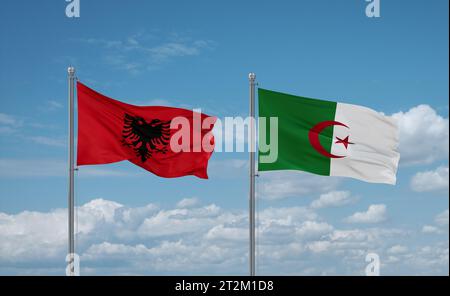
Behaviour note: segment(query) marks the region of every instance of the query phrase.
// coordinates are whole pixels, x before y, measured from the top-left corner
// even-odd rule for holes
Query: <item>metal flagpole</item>
[[[74,93],[75,71],[75,67],[69,67],[68,70],[69,94],[69,152],[68,162],[69,167],[69,179],[68,202],[68,215],[69,249],[69,264],[70,268],[69,275],[73,276],[75,275],[74,264],[75,245],[74,236],[74,170],[75,172],[74,163]]]
[[[255,255],[256,251],[255,242],[256,242],[255,237],[255,174],[255,133],[255,81],[256,77],[255,73],[249,73],[250,99],[250,158],[249,171],[250,179],[249,202],[249,227],[250,243],[249,256],[250,272],[250,276],[255,276]]]

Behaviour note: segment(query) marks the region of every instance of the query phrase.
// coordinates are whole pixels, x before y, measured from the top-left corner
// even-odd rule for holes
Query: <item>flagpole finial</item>
[[[250,73],[249,73],[248,77],[250,78],[248,79],[254,81],[256,78],[256,74],[252,72]]]
[[[69,66],[68,69],[68,73],[69,75],[73,75],[75,72],[75,68],[73,66]]]

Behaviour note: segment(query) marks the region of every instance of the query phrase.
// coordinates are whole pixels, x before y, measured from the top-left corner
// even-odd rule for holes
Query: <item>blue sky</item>
[[[81,1],[81,18],[71,20],[65,16],[65,1],[4,1],[0,14],[0,90],[0,235],[5,242],[0,248],[0,274],[64,274],[65,233],[55,237],[48,233],[57,232],[39,219],[50,220],[67,206],[65,166],[67,151],[67,65],[75,65],[79,80],[106,95],[130,103],[143,105],[162,104],[188,108],[200,107],[206,113],[220,117],[246,115],[248,111],[248,72],[255,71],[260,87],[294,94],[367,106],[399,119],[402,157],[396,186],[370,184],[348,179],[319,177],[298,173],[270,173],[259,178],[258,186],[261,232],[258,270],[262,273],[287,274],[361,274],[365,268],[364,255],[371,250],[379,251],[385,274],[448,274],[448,1],[381,1],[381,18],[366,18],[364,0],[344,1],[139,1]],[[247,153],[215,153],[211,160],[209,181],[195,178],[161,179],[127,163],[80,168],[76,181],[77,203],[91,224],[78,236],[84,274],[176,274],[200,252],[213,253],[188,274],[205,274],[223,271],[234,274],[246,274],[245,214],[247,210]],[[132,209],[140,219],[133,227],[117,220],[118,209]],[[138,235],[151,222],[150,232],[159,226],[178,229],[158,236]],[[175,262],[156,251],[171,247],[185,257]],[[350,223],[348,217],[363,211],[368,220]],[[321,196],[336,203],[318,207],[311,204]],[[151,262],[166,262],[161,266],[135,264],[144,255]],[[187,231],[180,231],[177,215],[184,215]],[[36,256],[48,248],[53,250],[47,259],[37,260]],[[42,240],[33,248],[25,246],[33,238]],[[152,203],[159,210],[138,210]],[[130,232],[129,236],[120,236],[123,226]],[[62,215],[60,222],[62,232],[66,229]],[[279,237],[279,246],[269,243]]]

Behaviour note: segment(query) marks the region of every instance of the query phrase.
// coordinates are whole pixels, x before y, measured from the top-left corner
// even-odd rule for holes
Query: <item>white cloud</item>
[[[43,111],[51,112],[54,111],[58,110],[64,107],[64,106],[61,102],[54,100],[48,100],[39,108]]]
[[[435,191],[444,190],[448,190],[449,186],[449,168],[441,166],[436,169],[432,171],[419,172],[414,175],[411,181],[411,188],[415,191],[420,192]]]
[[[8,114],[2,113],[0,113],[0,134],[11,134],[16,132],[18,128],[22,126],[23,122],[14,116]]]
[[[317,220],[318,218],[317,214],[307,208],[303,207],[270,207],[262,210],[257,213],[257,217],[262,225],[286,225],[288,226],[297,225],[302,222],[310,220]]]
[[[199,204],[199,202],[198,198],[194,198],[196,197],[192,198],[185,198],[181,200],[177,203],[177,208],[189,208],[195,206]]]
[[[16,116],[0,113],[0,135],[7,135],[11,137],[11,141],[15,143],[19,142],[31,142],[42,145],[57,147],[66,147],[66,139],[59,137],[60,138],[41,136],[36,136],[33,130],[36,129],[50,129],[54,130],[56,128],[54,125],[44,124],[38,123],[31,120],[26,120],[20,119]],[[28,132],[31,135],[27,135]]]
[[[201,232],[207,230],[221,218],[217,216],[221,209],[214,204],[200,208],[190,209],[175,209],[166,211],[162,210],[155,215],[144,219],[144,220],[137,230],[140,237],[161,237],[185,234]]]
[[[436,270],[448,269],[442,273],[448,276],[449,253],[448,238],[446,242],[440,242],[433,244],[427,245],[417,249],[414,253],[404,255],[402,259],[410,261],[408,263],[410,269],[416,270],[416,274],[421,275],[428,275],[431,273],[436,274]]]
[[[96,219],[104,220],[106,222],[113,222],[115,217],[116,210],[124,206],[116,202],[106,200],[99,198],[101,199],[96,199],[89,202],[83,205],[81,209],[82,215],[87,213],[92,216],[92,215],[96,217]]]
[[[206,40],[193,40],[190,38],[181,38],[178,36],[172,36],[167,40],[162,40],[156,36],[142,33],[138,33],[122,40],[108,40],[96,38],[82,39],[77,40],[89,45],[93,45],[102,48],[104,62],[112,66],[121,70],[125,70],[133,74],[138,74],[144,71],[154,69],[164,63],[171,61],[172,59],[190,56],[198,56],[204,51],[213,47],[213,42]]]
[[[0,177],[9,178],[49,177],[67,177],[67,161],[59,159],[55,159],[51,158],[47,159],[27,159],[5,158],[0,158]],[[112,177],[137,176],[142,172],[130,172],[112,169],[106,169],[101,166],[82,166],[76,173],[78,177]]]
[[[363,212],[357,212],[352,215],[345,220],[349,223],[378,223],[383,222],[387,220],[387,210],[385,205],[383,204],[376,204],[374,205],[370,205],[367,211]]]
[[[16,126],[20,124],[20,121],[14,117],[14,116],[3,113],[0,113],[0,124],[3,125]]]
[[[320,238],[326,234],[330,234],[333,230],[333,226],[325,222],[308,221],[304,221],[300,226],[296,228],[296,235],[298,235],[300,239],[303,238]]]
[[[54,109],[59,109],[63,107],[64,105],[61,103],[57,101],[53,100],[49,100],[48,103],[49,106]]]
[[[447,159],[449,152],[449,119],[438,115],[434,109],[428,105],[419,105],[406,112],[399,112],[392,115],[393,118],[397,120],[400,131],[400,143],[401,163],[409,165],[416,164],[428,164],[440,159]]]
[[[36,128],[55,129],[55,126],[51,125],[43,124],[30,121],[25,121],[17,116],[12,115],[3,113],[0,113],[0,135],[2,134],[9,135],[13,135],[21,140],[30,140],[30,137],[33,141],[32,137],[23,134],[24,130],[22,129],[25,127],[32,128]],[[40,141],[40,137],[36,137],[36,141]]]
[[[153,47],[145,49],[152,54],[151,55],[155,62],[163,62],[170,58],[174,57],[191,56],[195,56],[200,54],[201,49],[209,47],[208,42],[201,40],[196,41],[187,43],[180,41],[173,42],[169,42]]]
[[[220,273],[227,270],[227,263],[234,268],[242,265],[246,251],[244,239],[239,233],[249,233],[241,230],[241,226],[233,226],[233,223],[240,223],[246,216],[239,213],[225,212],[215,205],[200,206],[192,209],[176,209],[162,210],[152,204],[137,208],[128,208],[118,203],[101,199],[96,199],[79,207],[76,211],[78,218],[77,252],[81,255],[82,265],[86,273],[96,269],[96,272],[143,273],[152,270],[156,273],[170,272],[175,273],[204,272],[204,267],[219,262],[223,268],[215,272]],[[47,213],[27,212],[11,215],[0,213],[0,265],[14,266],[14,263],[35,262],[39,261],[41,265],[60,263],[60,272],[64,272],[64,259],[67,243],[67,209],[57,209]],[[101,270],[103,262],[117,265],[117,269]],[[234,242],[237,240],[242,242],[226,247],[218,243]],[[120,270],[122,265],[128,267],[127,271]]]
[[[260,176],[257,181],[258,183],[258,194],[260,198],[267,200],[278,200],[290,197],[298,197],[319,192],[326,192],[335,189],[339,183],[339,178],[314,175],[301,172],[265,172],[260,174]]]
[[[438,228],[438,227],[430,225],[424,225],[422,229],[422,232],[428,234],[439,234],[443,232]]]
[[[245,244],[245,241],[248,240],[249,234],[249,232],[247,228],[239,227],[225,226],[227,225],[220,224],[220,225],[215,226],[208,231],[205,236],[207,240],[216,240],[233,241],[238,241]]]
[[[435,219],[436,224],[437,224],[441,226],[448,226],[449,224],[449,211],[448,209],[444,211],[436,216]]]
[[[448,209],[441,213],[437,214],[434,219],[435,225],[424,225],[422,228],[422,233],[427,234],[441,234],[448,233],[449,217],[449,213]]]
[[[59,138],[54,138],[42,136],[33,136],[29,138],[29,139],[35,143],[44,145],[48,146],[59,147],[66,147],[67,145],[67,143],[65,139]]]
[[[390,254],[403,254],[407,252],[408,252],[408,247],[401,245],[395,245],[393,246],[387,250],[387,253]]]
[[[350,204],[356,201],[356,198],[351,196],[351,193],[348,191],[333,191],[320,195],[319,199],[314,200],[311,204],[311,207],[317,209],[321,208],[334,207],[338,207]]]
[[[0,261],[4,261],[9,262],[14,261],[19,262],[33,260],[45,260],[64,258],[67,244],[67,210],[57,209],[47,213],[25,211],[15,215],[11,215],[0,213]],[[89,233],[103,224],[112,221],[115,209],[119,208],[121,205],[114,202],[98,199],[90,202],[78,208],[77,212],[79,216],[78,232],[85,234]]]
[[[366,241],[368,237],[368,233],[365,232],[357,229],[352,229],[354,230],[337,230],[332,233],[330,237],[332,241],[337,242],[361,242]]]
[[[248,249],[248,221],[246,212],[225,210],[215,205],[197,205],[190,208],[174,208],[162,209],[152,204],[140,207],[127,207],[119,203],[102,199],[95,199],[77,208],[78,221],[77,232],[77,251],[81,257],[81,271],[83,275],[134,274],[224,274],[247,275]],[[276,208],[272,207],[260,210],[258,217],[257,244],[258,274],[344,274],[362,275],[366,266],[365,255],[369,252],[377,252],[383,258],[391,258],[383,261],[382,274],[448,274],[448,241],[405,248],[402,242],[412,234],[406,229],[385,229],[381,228],[353,229],[338,229],[323,220],[308,207],[296,207]],[[56,209],[46,212],[23,212],[15,214],[0,213],[0,274],[63,274],[65,269],[64,259],[67,247],[67,209]]]
[[[3,177],[38,177],[36,176],[44,177],[65,176],[66,174],[65,170],[66,166],[66,162],[62,160],[50,159],[20,159],[0,158],[0,176]]]
[[[15,116],[2,113],[0,113],[0,134],[7,134],[9,135],[14,134],[14,136],[22,140],[31,141],[35,143],[50,146],[61,147],[65,147],[66,145],[65,139],[61,138],[54,138],[42,136],[28,136],[24,135],[22,129],[25,125],[32,128],[50,128],[50,126],[32,122],[28,122],[24,124],[23,120],[19,119]]]
[[[314,253],[323,253],[329,251],[330,247],[332,247],[332,243],[330,241],[322,240],[323,241],[318,240],[320,241],[314,241],[310,243],[307,244],[307,249]]]

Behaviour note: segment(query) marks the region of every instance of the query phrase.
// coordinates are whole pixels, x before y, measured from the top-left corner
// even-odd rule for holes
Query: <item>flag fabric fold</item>
[[[178,108],[158,106],[137,106],[121,102],[107,97],[78,82],[77,86],[78,104],[78,130],[77,165],[86,165],[107,164],[127,160],[161,177],[171,178],[192,175],[202,178],[208,178],[207,171],[208,162],[212,154],[214,146],[214,138],[212,132],[216,118],[189,110]],[[184,149],[174,151],[171,146],[172,137],[181,131],[186,125],[178,124],[172,124],[181,117],[189,128],[180,144]],[[206,140],[209,145],[209,149],[204,149],[203,144]]]

